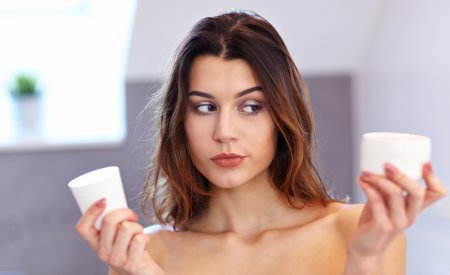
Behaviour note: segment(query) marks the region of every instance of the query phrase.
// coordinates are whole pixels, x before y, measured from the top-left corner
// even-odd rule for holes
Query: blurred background
[[[281,34],[310,89],[324,179],[338,197],[350,196],[350,202],[365,202],[355,183],[359,168],[359,143],[363,133],[375,131],[408,132],[429,136],[432,140],[434,170],[449,187],[450,120],[450,2],[443,0],[385,0],[253,1],[230,1],[194,0],[190,1],[108,0],[1,0],[0,8],[0,275],[106,274],[107,269],[76,233],[74,227],[81,214],[66,184],[73,178],[91,170],[111,165],[120,166],[129,206],[139,212],[139,196],[144,180],[152,142],[149,137],[152,131],[151,114],[142,111],[150,95],[159,88],[172,59],[175,48],[194,23],[206,16],[212,16],[233,8],[253,10],[269,20]],[[449,196],[425,211],[407,233],[408,243],[407,266],[409,275],[446,275],[450,269],[450,201]]]

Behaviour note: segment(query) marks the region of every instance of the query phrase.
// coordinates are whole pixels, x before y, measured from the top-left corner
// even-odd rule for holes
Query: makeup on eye
[[[247,101],[238,108],[239,112],[244,113],[248,115],[255,115],[260,112],[263,107],[261,104],[255,101],[251,100]]]
[[[244,100],[242,103],[238,104],[237,108],[235,109],[240,113],[241,113],[245,115],[255,115],[259,113],[263,108],[264,104],[257,100]],[[217,107],[214,103],[208,102],[203,102],[197,103],[191,102],[190,105],[192,110],[196,113],[200,115],[207,115],[217,111]]]
[[[238,93],[233,96],[233,100],[237,100],[237,111],[245,115],[255,115],[261,111],[263,107],[265,100],[264,95],[260,86],[256,86],[244,90]],[[189,104],[192,110],[197,114],[202,115],[206,115],[210,114],[214,112],[218,109],[217,105],[218,101],[213,94],[193,89],[188,92]]]
[[[216,106],[210,103],[202,103],[198,104],[191,104],[194,111],[196,113],[200,115],[207,115],[207,114],[212,112],[216,110],[217,109]]]

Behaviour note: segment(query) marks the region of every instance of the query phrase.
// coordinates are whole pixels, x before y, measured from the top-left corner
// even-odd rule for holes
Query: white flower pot
[[[16,121],[19,135],[19,138],[24,139],[28,139],[33,138],[39,136],[41,125],[41,99],[37,96],[25,96],[14,98],[15,104]]]

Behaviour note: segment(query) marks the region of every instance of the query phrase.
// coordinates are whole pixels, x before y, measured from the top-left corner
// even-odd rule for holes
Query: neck
[[[251,238],[271,229],[291,227],[300,221],[292,215],[303,215],[303,211],[288,206],[284,200],[281,193],[274,187],[267,172],[258,179],[247,183],[237,188],[229,189],[221,189],[217,188],[213,189],[213,195],[211,198],[209,206],[205,213],[199,218],[198,222],[194,222],[193,231],[198,231],[212,233],[233,233],[244,239]]]

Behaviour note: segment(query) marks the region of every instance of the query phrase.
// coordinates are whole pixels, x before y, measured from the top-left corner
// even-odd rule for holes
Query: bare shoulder
[[[154,224],[144,228],[144,234],[148,235],[150,237],[154,235],[161,234],[164,232],[172,232],[174,231],[172,227],[173,226],[167,225],[158,224]]]
[[[172,244],[170,243],[174,242],[177,234],[173,229],[172,226],[168,225],[156,224],[149,226],[144,229],[144,233],[149,239],[148,247],[147,249],[149,253],[153,259],[158,264],[164,261],[165,257],[167,254]]]
[[[348,238],[353,234],[357,227],[359,219],[364,209],[364,204],[343,204],[336,213],[336,226],[339,233]]]
[[[348,221],[346,222],[356,219],[354,218],[359,218],[363,210],[365,205],[363,204],[342,204],[338,212],[339,217],[343,220],[340,221]]]

